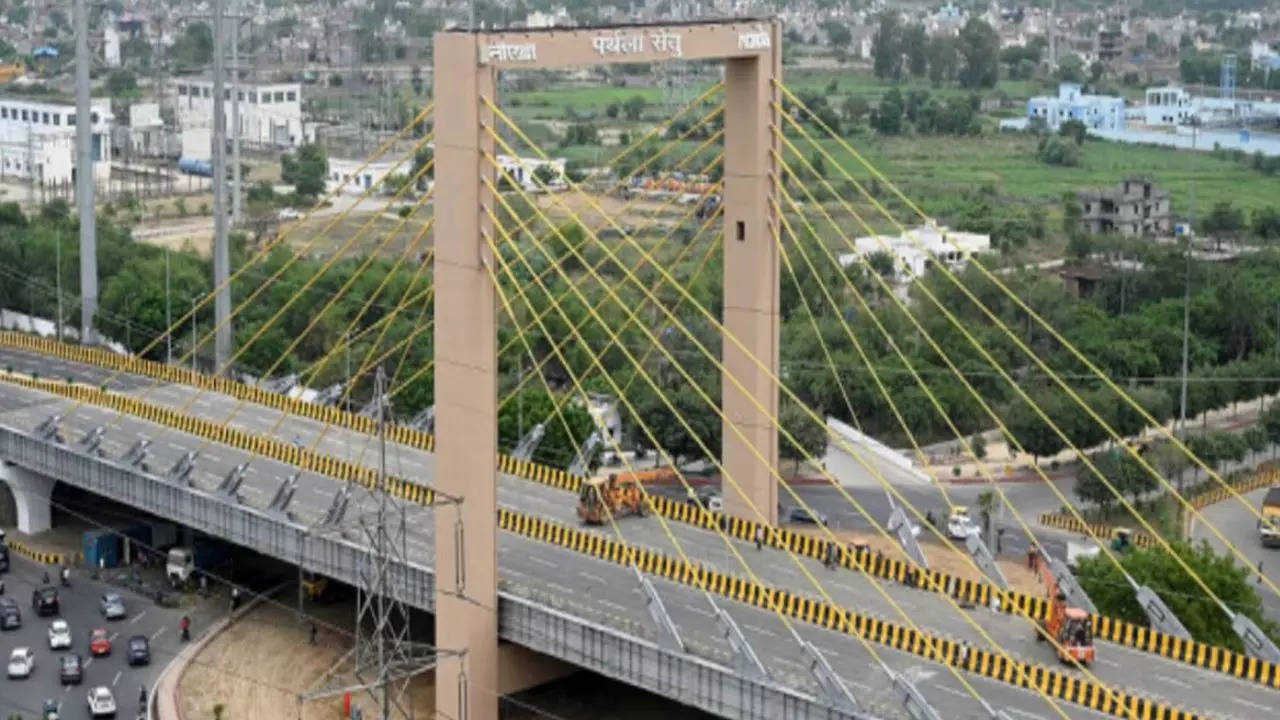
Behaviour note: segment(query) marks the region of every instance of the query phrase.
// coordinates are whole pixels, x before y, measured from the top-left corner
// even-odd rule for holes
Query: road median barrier
[[[13,383],[110,408],[311,471],[370,487],[378,475],[375,469],[203,419],[195,418],[130,396],[78,384],[28,378],[9,373],[3,379]],[[203,388],[359,432],[376,432],[375,420],[335,408],[309,403],[233,381],[151,361],[9,331],[0,331],[0,345]],[[920,572],[904,561],[883,555],[865,547],[853,548],[837,545],[839,561],[845,568],[926,591],[945,593],[963,605],[992,607],[1009,614],[1024,614],[1038,621],[1047,617],[1049,605],[1042,597],[1014,591],[1002,591],[990,584],[931,570]],[[1094,614],[1091,620],[1097,638],[1199,667],[1217,671],[1280,690],[1280,666],[1221,647],[1168,635],[1124,620]],[[763,530],[765,545],[816,560],[824,558],[831,542],[786,528],[773,529],[754,521],[707,510],[686,502],[650,495],[650,508],[669,519],[709,530],[717,528],[740,541],[753,542],[758,529]],[[497,462],[499,471],[577,494],[583,479],[561,469],[500,455]],[[399,478],[391,479],[392,496],[429,506],[436,497],[428,487]],[[395,424],[389,432],[391,440],[429,452],[434,450],[432,435]]]
[[[11,538],[5,541],[5,545],[13,552],[41,564],[55,566],[67,566],[74,561],[75,555],[58,552],[48,552],[35,549],[20,541]]]

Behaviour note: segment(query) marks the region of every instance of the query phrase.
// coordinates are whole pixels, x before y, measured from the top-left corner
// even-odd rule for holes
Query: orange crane
[[[7,83],[25,74],[25,64],[20,60],[15,62],[6,64],[0,64],[0,84]]]
[[[1037,624],[1035,639],[1039,642],[1051,637],[1056,643],[1056,650],[1059,660],[1065,664],[1074,660],[1082,665],[1090,665],[1095,659],[1095,647],[1093,641],[1093,631],[1089,613],[1083,609],[1067,606],[1065,595],[1041,554],[1036,554],[1036,572],[1045,586],[1049,607],[1048,616]]]

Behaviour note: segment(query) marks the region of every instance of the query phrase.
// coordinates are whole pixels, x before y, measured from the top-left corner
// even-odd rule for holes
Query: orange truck
[[[1080,608],[1067,606],[1065,595],[1042,556],[1037,555],[1037,571],[1045,586],[1049,607],[1048,616],[1037,624],[1035,640],[1042,641],[1050,637],[1055,641],[1058,658],[1063,663],[1077,662],[1083,666],[1091,665],[1095,659],[1092,625],[1089,613]]]
[[[611,516],[615,518],[630,514],[646,516],[648,508],[637,480],[629,474],[620,475],[612,474],[606,478],[600,477],[589,478],[582,483],[577,510],[578,517],[584,524],[595,525],[605,524]]]

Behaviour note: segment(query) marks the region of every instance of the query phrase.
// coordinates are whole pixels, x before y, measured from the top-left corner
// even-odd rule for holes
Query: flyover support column
[[[17,529],[22,533],[30,535],[51,529],[51,507],[50,498],[54,483],[53,479],[30,471],[24,468],[5,462],[0,467],[0,479],[8,485],[14,497],[16,510]]]
[[[462,500],[460,504],[442,504],[435,509],[437,555],[435,644],[443,651],[465,651],[461,656],[443,657],[436,669],[436,709],[439,716],[464,720],[497,720],[498,712],[497,528],[496,523],[497,397],[495,291],[488,269],[493,266],[487,238],[493,231],[485,208],[492,208],[493,198],[483,180],[495,177],[485,153],[492,153],[493,144],[484,127],[492,127],[493,118],[483,101],[495,101],[495,70],[479,64],[479,36],[469,32],[444,32],[434,35],[436,216],[434,276],[436,295],[434,309],[436,489]]]
[[[727,375],[722,380],[722,400],[725,416],[722,433],[723,466],[740,490],[727,481],[722,483],[723,500],[728,514],[757,520],[756,509],[773,525],[777,522],[778,486],[774,472],[778,466],[778,444],[775,420],[778,414],[778,392],[773,377],[777,377],[779,362],[779,259],[776,238],[779,229],[772,202],[776,195],[777,172],[772,151],[776,144],[772,132],[777,123],[775,78],[780,78],[779,24],[769,24],[770,50],[755,56],[725,60],[724,159],[724,326],[741,346],[725,337],[722,350]]]

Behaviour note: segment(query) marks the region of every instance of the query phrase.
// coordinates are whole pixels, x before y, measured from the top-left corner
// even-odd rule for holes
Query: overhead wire
[[[701,440],[697,433],[687,426],[681,414],[671,405],[669,400],[665,398],[665,394],[648,377],[646,373],[642,375],[648,381],[655,392],[659,395],[672,411],[676,419],[686,426],[686,430],[695,441],[704,448],[704,451],[707,455],[709,460],[714,464],[721,468],[722,478],[727,479],[737,488],[736,481],[729,474],[724,471],[723,467],[720,467],[719,462],[714,453],[710,453],[701,442]],[[893,606],[908,624],[918,631],[920,631],[918,626],[910,614],[905,611],[890,594],[885,591],[879,582],[868,575],[868,579],[875,588],[880,592],[882,596],[889,604]],[[792,558],[800,569],[803,574],[806,575],[815,586],[823,597],[832,605],[839,608],[843,607],[834,600],[824,586],[812,576],[807,567],[795,557],[793,553],[788,548],[787,552]],[[987,640],[997,651],[1007,657],[1007,651],[1002,648],[1001,645],[993,640],[980,625],[975,622],[961,609],[952,601],[957,611],[973,625]],[[970,691],[973,695],[981,701],[985,702],[977,692],[972,687],[965,678],[960,675],[957,669],[949,665],[947,665],[956,676]],[[1068,717],[1057,704],[1055,700],[1038,688],[1037,688],[1042,696],[1048,703],[1051,707],[1055,708],[1062,717]],[[626,304],[620,300],[606,282],[597,277],[597,279],[604,288],[606,292],[613,296],[616,303],[621,307],[626,308]],[[750,499],[745,497],[745,492],[744,497],[748,504],[757,515],[768,524],[766,516],[757,509]],[[737,554],[736,546],[724,534],[717,526],[716,530],[733,550]],[[747,446],[751,448],[757,455],[758,459],[768,465],[770,464],[765,462],[763,457],[759,455],[759,451],[752,445],[748,441]],[[700,394],[702,394],[700,389],[692,379],[686,377],[686,381],[690,383],[691,387]],[[571,243],[566,242],[562,236],[560,241],[564,242],[565,246],[572,253],[577,254],[577,250],[573,248]],[[650,334],[651,340],[661,349],[661,342]],[[797,494],[795,498],[811,512],[812,511]],[[687,490],[692,491],[692,488],[682,478],[682,482],[685,486]],[[684,374],[683,368],[676,362],[676,370]],[[752,578],[758,582],[754,570],[749,569]],[[535,245],[541,252],[546,253],[545,249],[539,244]],[[494,134],[495,142],[506,143]],[[597,317],[597,322],[601,324],[608,331],[607,326]],[[783,481],[783,485],[794,494],[789,485]],[[777,469],[770,467],[770,472],[776,475]],[[607,381],[611,380],[605,371],[603,375]],[[520,129],[517,127],[513,128],[517,134],[520,134]],[[511,125],[511,120],[503,118],[508,125]],[[620,398],[629,403],[629,401],[625,400],[625,395],[620,394]],[[677,467],[676,471],[677,477],[682,477]],[[921,633],[926,638],[932,637],[927,633]],[[869,641],[859,636],[859,639],[865,643]],[[532,147],[532,143],[525,139],[524,142]],[[776,536],[777,530],[772,528],[771,532]],[[643,283],[635,283],[643,289],[644,287]],[[932,648],[932,639],[926,639]],[[879,660],[879,656],[872,651],[873,656]],[[643,368],[637,368],[639,373],[643,373]],[[523,254],[517,253],[517,257],[523,258]],[[838,539],[832,536],[838,545],[840,544]],[[775,544],[778,544],[785,548],[785,544],[777,543],[775,539]],[[772,420],[777,425],[777,419],[775,416]],[[681,324],[673,319],[673,323],[677,325]],[[717,405],[713,402],[708,403],[714,407]],[[780,428],[784,434],[787,434],[785,429]],[[586,302],[585,299],[580,298],[580,302]],[[887,667],[882,661],[881,662],[882,667]],[[495,160],[491,159],[490,162],[496,164]],[[660,446],[656,441],[655,439],[655,446]],[[794,442],[794,438],[790,438],[788,433],[788,437]],[[930,651],[930,655],[937,651]],[[630,358],[634,364],[634,358]],[[644,492],[643,488],[641,485],[641,491]],[[582,262],[580,256],[578,261]],[[627,269],[623,268],[625,274]],[[636,414],[633,408],[632,413]],[[619,390],[615,386],[615,391]],[[646,493],[646,503],[648,500]],[[1019,673],[1023,672],[1019,668]],[[718,406],[715,410],[719,411]],[[698,341],[694,338],[695,343]],[[624,354],[627,352],[623,349]],[[724,416],[721,411],[722,418]],[[642,331],[644,329],[642,324]],[[741,492],[740,488],[737,489]],[[596,362],[599,362],[597,358]],[[827,532],[830,533],[829,529]]]

